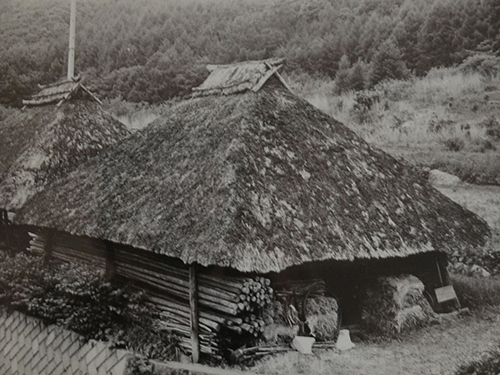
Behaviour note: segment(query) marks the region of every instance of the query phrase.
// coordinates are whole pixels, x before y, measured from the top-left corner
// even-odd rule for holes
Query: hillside
[[[371,86],[386,78],[406,78],[414,74],[421,76],[433,67],[457,65],[475,51],[486,51],[499,54],[500,6],[496,0],[305,0],[191,0],[187,1],[161,0],[79,0],[77,5],[76,72],[84,73],[87,84],[103,98],[120,98],[134,102],[158,102],[187,93],[206,77],[206,62],[221,63],[278,56],[287,58],[286,73],[290,76],[310,76],[334,79],[340,70],[352,67],[367,72],[367,85]],[[69,13],[69,2],[65,0],[3,0],[0,4],[0,104],[11,106],[20,105],[20,100],[38,89],[36,85],[53,82],[65,75]],[[381,65],[395,68],[380,70]]]

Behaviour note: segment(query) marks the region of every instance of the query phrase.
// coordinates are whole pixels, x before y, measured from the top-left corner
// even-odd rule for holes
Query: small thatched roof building
[[[125,126],[102,110],[98,99],[83,86],[79,80],[71,80],[44,87],[40,92],[24,102],[26,108],[12,114],[0,123],[0,208],[13,211],[18,209],[30,198],[49,184],[68,173],[81,163],[95,155],[106,147],[127,136],[129,132]],[[48,201],[45,210],[52,206]]]
[[[486,222],[433,189],[419,171],[370,146],[345,126],[291,93],[283,84],[278,72],[279,64],[275,60],[215,67],[206,82],[198,89],[196,97],[175,104],[162,117],[87,163],[33,198],[17,215],[16,222],[50,228],[76,235],[102,239],[177,258],[187,263],[228,267],[245,272],[278,272],[293,266],[324,260],[384,259],[438,251],[445,252],[481,245],[489,231]]]

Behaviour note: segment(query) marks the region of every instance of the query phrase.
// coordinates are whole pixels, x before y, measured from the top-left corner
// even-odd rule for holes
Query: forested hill
[[[385,53],[391,55],[405,71],[423,75],[432,67],[458,64],[475,51],[488,51],[498,55],[500,51],[500,0],[213,0],[77,0],[76,71],[83,73],[88,86],[97,92],[100,97],[121,97],[126,100],[155,102],[186,93],[206,77],[205,64],[210,63],[227,63],[241,60],[285,57],[287,74],[306,74],[335,78],[342,56],[344,67],[354,64],[367,68]],[[51,83],[65,76],[67,53],[70,1],[66,0],[0,0],[0,105],[19,105],[21,99],[35,92],[38,84]]]

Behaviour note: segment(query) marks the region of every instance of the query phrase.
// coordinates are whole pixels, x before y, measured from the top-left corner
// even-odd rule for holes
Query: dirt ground
[[[459,364],[482,352],[499,339],[500,335],[500,308],[491,308],[458,318],[454,321],[432,326],[403,336],[398,339],[379,343],[368,343],[358,342],[354,348],[346,352],[324,351],[318,351],[310,355],[302,355],[297,352],[291,352],[274,357],[268,358],[259,363],[249,371],[266,375],[301,374],[369,375],[435,374],[448,375],[453,374]]]

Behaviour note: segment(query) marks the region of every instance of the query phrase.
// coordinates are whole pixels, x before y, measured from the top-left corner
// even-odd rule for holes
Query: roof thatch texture
[[[16,210],[29,198],[41,190],[47,184],[68,173],[78,164],[97,154],[105,147],[128,135],[129,131],[123,124],[104,112],[96,102],[75,100],[70,102],[66,102],[58,107],[54,105],[31,107],[15,112],[0,123],[0,208],[11,210]]]
[[[267,59],[269,60],[249,61],[224,65],[208,65],[207,68],[211,73],[203,83],[199,87],[193,88],[194,96],[220,94],[225,95],[244,92],[250,90],[256,92],[261,89],[268,80],[274,75],[287,87],[286,83],[283,80],[278,71],[282,68],[284,59]]]
[[[40,92],[32,96],[32,98],[28,100],[23,100],[23,104],[29,106],[35,106],[56,103],[59,105],[63,102],[79,95],[82,96],[86,96],[98,102],[100,102],[88,89],[83,86],[79,77],[72,80],[64,80],[50,85],[44,86]]]
[[[430,251],[446,251],[483,244],[489,229],[484,221],[442,195],[428,184],[424,176],[381,151],[371,147],[342,124],[282,88],[267,84],[263,90],[236,95],[198,97],[173,105],[164,116],[122,142],[38,195],[23,208],[15,219],[21,223],[53,228],[73,234],[106,239],[178,258],[187,263],[226,266],[246,272],[270,272],[311,261],[399,257]]]

